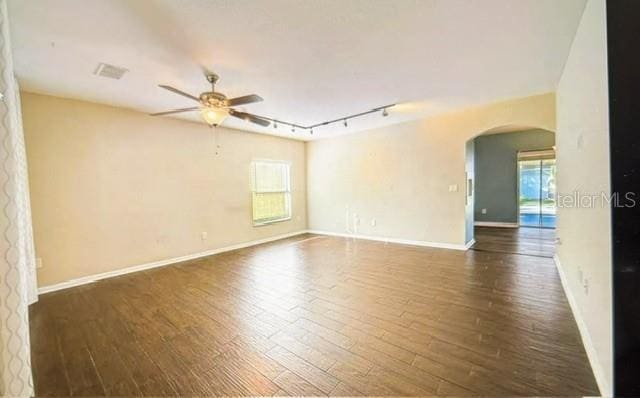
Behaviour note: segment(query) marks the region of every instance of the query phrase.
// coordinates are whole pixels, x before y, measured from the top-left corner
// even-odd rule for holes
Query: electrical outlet
[[[203,240],[207,240],[208,238],[208,233],[206,232],[202,232],[201,235],[201,239]]]
[[[484,207],[481,211],[482,214],[487,214],[487,209],[485,208]]]
[[[374,217],[371,221],[371,226],[375,227],[377,222],[375,218]]]
[[[36,258],[36,268],[38,269],[43,268],[43,263],[42,258]]]
[[[457,192],[458,190],[458,185],[456,184],[451,184],[453,185],[449,185],[449,192]]]

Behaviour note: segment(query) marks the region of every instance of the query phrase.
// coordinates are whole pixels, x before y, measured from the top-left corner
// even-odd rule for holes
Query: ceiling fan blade
[[[245,112],[241,112],[233,110],[230,110],[230,115],[240,119],[254,123],[262,126],[265,127],[269,126],[271,123],[270,121],[255,115],[250,114]]]
[[[263,100],[263,98],[258,95],[254,94],[250,95],[248,95],[240,97],[238,97],[226,100],[226,105],[229,106],[235,106],[264,101]]]
[[[170,91],[183,96],[194,100],[200,102],[200,100],[199,98],[187,93],[177,89],[170,86],[164,85],[159,85],[159,87],[163,88]]]
[[[195,111],[200,109],[200,107],[192,107],[188,108],[184,108],[167,111],[149,114],[152,116],[159,116],[171,114],[186,112]]]

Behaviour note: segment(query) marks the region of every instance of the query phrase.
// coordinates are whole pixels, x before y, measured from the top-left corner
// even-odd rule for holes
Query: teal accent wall
[[[530,130],[520,132],[504,133],[480,136],[474,140],[475,186],[474,221],[513,223],[518,223],[517,151],[547,149],[555,146],[555,133],[543,130]],[[482,215],[482,209],[487,209],[487,213]]]

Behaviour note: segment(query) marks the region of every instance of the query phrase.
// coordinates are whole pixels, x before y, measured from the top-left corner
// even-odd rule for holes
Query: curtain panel
[[[34,396],[30,356],[28,305],[37,299],[35,261],[28,184],[26,159],[19,101],[19,92],[13,70],[6,1],[0,0],[0,92],[2,96],[0,103],[0,269],[0,396]]]

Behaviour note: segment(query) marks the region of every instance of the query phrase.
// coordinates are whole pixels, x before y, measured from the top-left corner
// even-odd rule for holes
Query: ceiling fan
[[[263,98],[255,94],[248,95],[229,99],[223,94],[215,91],[215,84],[219,80],[219,76],[214,73],[205,73],[205,77],[211,85],[211,91],[207,91],[203,92],[197,97],[175,88],[167,85],[159,85],[159,87],[183,96],[199,103],[199,106],[190,107],[155,113],[150,116],[160,116],[185,112],[200,111],[203,119],[211,126],[218,126],[229,116],[235,117],[265,127],[269,126],[272,122],[259,116],[233,109],[232,107],[240,105],[244,105],[263,101]]]

